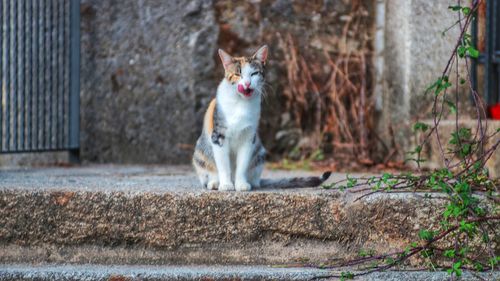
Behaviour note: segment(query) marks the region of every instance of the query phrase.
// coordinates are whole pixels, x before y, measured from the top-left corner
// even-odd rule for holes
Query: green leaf
[[[465,33],[463,37],[463,41],[464,41],[466,45],[471,45],[472,43],[472,35],[467,33]]]
[[[314,161],[321,161],[325,159],[325,156],[322,150],[320,149],[315,150],[312,154],[311,157]]]
[[[457,49],[457,53],[460,58],[464,58],[466,54],[466,50],[467,50],[465,46],[464,45],[460,45]]]
[[[423,239],[421,240],[431,241],[434,237],[434,233],[435,232],[424,229],[421,229],[418,234],[419,238]]]
[[[449,9],[453,11],[460,11],[462,8],[463,7],[459,5],[455,5],[453,6],[448,6],[448,10]]]
[[[429,125],[426,124],[421,122],[418,122],[414,124],[413,129],[415,131],[416,131],[420,130],[424,132],[428,130],[429,129]]]
[[[450,112],[453,114],[455,114],[457,112],[457,108],[455,104],[449,100],[445,100],[445,102],[448,106],[450,108]]]
[[[415,150],[416,153],[421,153],[422,149],[422,145],[421,147],[420,145],[416,147]]]
[[[474,58],[478,58],[479,56],[479,51],[473,47],[472,46],[468,46],[467,49],[467,51],[470,57]]]
[[[460,152],[460,156],[463,157],[464,157],[470,154],[472,150],[472,146],[473,145],[466,143],[462,145],[462,148]]]
[[[459,217],[462,213],[466,211],[466,209],[464,209],[452,202],[447,205],[446,209],[443,214],[443,216],[446,220],[447,219],[450,217],[455,217],[455,218]]]
[[[471,10],[469,7],[464,7],[461,9],[463,14],[466,16],[470,14]]]
[[[500,262],[500,257],[496,256],[493,257],[489,259],[489,263],[492,269],[493,268]]]
[[[321,186],[322,188],[327,190],[330,189],[334,188],[335,187],[335,183],[330,183],[332,184],[324,184]]]
[[[351,188],[357,185],[357,179],[355,178],[350,178],[349,175],[346,175],[347,180],[347,184],[346,186],[347,188]]]
[[[421,256],[424,258],[429,258],[433,256],[434,254],[433,250],[431,249],[426,249],[421,252]]]
[[[440,78],[435,82],[437,83],[435,91],[435,95],[437,96],[438,95],[443,91],[452,86],[452,85],[449,81],[449,80],[448,76],[444,76]]]
[[[482,264],[481,263],[477,263],[477,261],[474,265],[475,270],[480,271],[480,272],[485,270],[484,269],[484,268]]]
[[[341,272],[341,276],[340,280],[343,281],[349,279],[354,279],[354,274],[352,272],[346,271],[348,272]]]
[[[462,263],[463,262],[459,261],[453,264],[453,269],[459,269],[461,267]]]
[[[471,223],[468,223],[463,220],[460,222],[460,226],[459,228],[460,230],[469,234],[471,234],[475,232],[476,231],[476,227],[475,224]]]
[[[457,131],[453,132],[451,138],[449,142],[449,144],[458,145],[460,142],[464,142],[468,141],[471,137],[472,136],[470,128],[461,128]]]
[[[462,274],[461,265],[462,267],[462,262],[460,261],[453,263],[452,267],[447,270],[448,273],[450,274],[454,274],[458,277],[460,277]]]
[[[376,252],[372,249],[361,249],[358,254],[361,257],[369,257],[374,255],[375,253]]]
[[[451,258],[455,257],[455,250],[447,250],[442,254],[446,257]]]
[[[459,255],[464,256],[466,255],[469,250],[469,249],[468,247],[464,247],[459,250]]]
[[[463,78],[460,78],[460,84],[463,85],[467,82],[467,80]]]
[[[440,77],[437,81],[432,84],[425,90],[425,94],[438,87],[437,86],[441,83],[441,79]]]

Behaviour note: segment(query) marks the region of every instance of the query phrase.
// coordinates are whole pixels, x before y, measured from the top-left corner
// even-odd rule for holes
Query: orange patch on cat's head
[[[238,82],[241,78],[241,71],[247,64],[251,64],[255,68],[263,72],[265,63],[267,59],[268,49],[266,45],[262,46],[253,56],[249,57],[233,57],[226,52],[221,49],[219,49],[218,53],[223,65],[225,72],[225,78],[230,82],[234,84]]]

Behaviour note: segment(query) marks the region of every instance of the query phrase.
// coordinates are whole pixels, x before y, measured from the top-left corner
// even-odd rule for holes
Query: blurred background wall
[[[371,164],[386,160],[388,153],[397,158],[410,143],[406,127],[423,109],[417,106],[427,85],[439,76],[456,37],[455,30],[441,36],[441,31],[456,21],[453,16],[442,17],[451,1],[433,3],[423,0],[315,0],[311,1],[265,0],[238,1],[222,0],[105,0],[81,0],[81,161],[96,163],[143,163],[180,164],[189,163],[194,143],[201,129],[202,116],[207,104],[215,95],[216,87],[224,74],[215,51],[220,47],[234,55],[251,55],[262,43],[270,46],[266,93],[260,130],[265,145],[271,153],[271,159],[315,157],[319,160],[330,159],[346,163]],[[64,162],[68,158],[63,152],[32,155],[3,155],[0,159],[1,164],[18,164]],[[400,149],[394,153],[389,148],[395,143]]]
[[[293,150],[301,139],[314,131],[314,117],[308,122],[294,122],[300,118],[314,115],[316,93],[327,89],[314,89],[308,79],[313,79],[318,88],[328,80],[333,67],[326,62],[326,57],[338,57],[349,52],[354,56],[366,51],[366,66],[370,67],[374,9],[372,1],[224,1],[191,0],[187,1],[128,1],[83,1],[81,9],[82,19],[82,160],[96,162],[185,163],[189,161],[193,145],[200,131],[203,113],[208,103],[215,95],[215,90],[224,73],[215,52],[220,47],[233,54],[250,56],[261,44],[268,44],[271,50],[268,68],[266,95],[261,133],[268,148],[277,154]],[[311,77],[302,77],[289,67],[302,71],[309,70]],[[302,103],[294,109],[289,103]],[[303,89],[293,91],[292,87]]]

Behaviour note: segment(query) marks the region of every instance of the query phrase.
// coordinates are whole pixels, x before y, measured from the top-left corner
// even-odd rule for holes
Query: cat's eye
[[[259,72],[257,71],[252,73],[251,72],[251,76],[253,76],[259,74]]]

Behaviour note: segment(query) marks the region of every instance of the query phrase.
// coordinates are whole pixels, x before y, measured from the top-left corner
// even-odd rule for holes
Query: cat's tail
[[[320,176],[302,177],[284,178],[280,179],[261,179],[260,184],[260,188],[274,188],[279,189],[294,188],[315,187],[319,186],[324,182],[330,177],[331,173],[330,171],[324,173]]]

